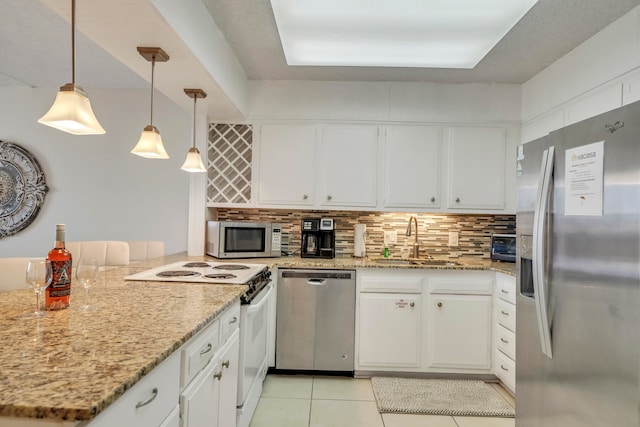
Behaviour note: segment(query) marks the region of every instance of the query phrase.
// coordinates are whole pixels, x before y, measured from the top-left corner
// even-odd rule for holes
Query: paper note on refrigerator
[[[565,216],[603,216],[603,177],[604,141],[598,142],[566,150],[565,155]]]

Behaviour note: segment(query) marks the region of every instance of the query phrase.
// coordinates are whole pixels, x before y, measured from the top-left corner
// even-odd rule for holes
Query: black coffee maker
[[[306,258],[323,258],[330,259],[335,257],[335,232],[333,219],[323,218],[310,218],[308,219],[303,219],[301,225],[302,240],[301,247],[301,257]]]

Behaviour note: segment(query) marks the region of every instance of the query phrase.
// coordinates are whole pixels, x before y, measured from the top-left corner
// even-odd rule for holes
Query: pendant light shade
[[[46,125],[71,134],[78,135],[105,134],[105,132],[95,116],[92,110],[89,98],[83,89],[75,84],[75,0],[72,0],[72,82],[61,87],[52,106],[47,113],[38,120],[39,123]]]
[[[208,171],[203,163],[201,155],[199,151],[196,147],[196,102],[198,98],[204,98],[208,95],[201,89],[184,89],[185,93],[190,97],[194,99],[194,108],[193,119],[194,123],[193,128],[193,145],[189,150],[185,161],[181,168],[182,170],[193,173],[203,173]]]
[[[164,147],[161,136],[158,130],[153,124],[153,110],[154,88],[154,74],[155,62],[167,62],[170,58],[162,49],[155,47],[137,47],[139,54],[152,63],[151,84],[151,93],[150,124],[145,127],[136,145],[130,152],[142,157],[156,159],[169,159],[169,156]]]

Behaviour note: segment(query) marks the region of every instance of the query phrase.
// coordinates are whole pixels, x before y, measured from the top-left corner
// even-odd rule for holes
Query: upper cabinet
[[[449,152],[449,186],[447,207],[452,209],[487,210],[502,210],[505,206],[505,178],[506,132],[505,128],[499,127],[456,127],[450,129]]]
[[[257,161],[259,173],[257,183],[259,204],[312,206],[314,201],[316,146],[316,125],[300,125],[296,124],[288,125],[269,125],[260,126],[260,138],[259,153]]]
[[[320,170],[321,197],[318,203],[323,206],[364,207],[376,208],[376,190],[378,147],[378,127],[374,125],[324,125],[322,129]]]
[[[444,126],[415,124],[289,123],[255,123],[253,130],[251,203],[246,207],[316,209],[351,209],[355,210],[481,213],[513,213],[515,206],[515,147],[520,138],[515,127],[495,126]],[[222,179],[211,176],[210,168],[209,185]],[[226,206],[209,202],[208,207]],[[234,182],[231,176],[227,181]]]
[[[442,129],[440,127],[430,126],[386,126],[385,134],[384,163],[385,167],[384,180],[384,208],[412,208],[435,209],[440,208],[441,198]]]

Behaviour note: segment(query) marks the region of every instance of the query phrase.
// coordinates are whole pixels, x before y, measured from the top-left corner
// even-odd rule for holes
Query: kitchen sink
[[[462,265],[458,262],[449,260],[439,259],[378,259],[374,259],[375,263],[383,265],[406,265],[435,266],[451,266]]]

